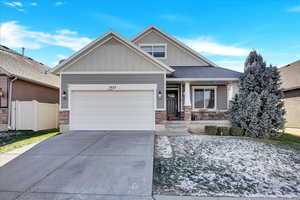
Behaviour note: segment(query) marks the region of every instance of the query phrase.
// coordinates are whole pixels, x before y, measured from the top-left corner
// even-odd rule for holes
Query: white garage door
[[[74,130],[154,130],[155,123],[154,104],[154,100],[153,91],[147,91],[72,91],[71,96],[70,130]]]

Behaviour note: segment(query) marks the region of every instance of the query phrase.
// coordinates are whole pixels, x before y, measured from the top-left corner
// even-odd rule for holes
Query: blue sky
[[[60,60],[69,56],[97,37],[112,29],[129,39],[151,24],[158,26],[166,32],[183,41],[200,53],[221,66],[241,71],[245,58],[250,50],[254,49],[258,50],[269,64],[281,66],[300,59],[300,0],[245,0],[185,1],[105,1],[74,1],[68,0],[64,1],[36,0],[29,1],[19,0],[14,1],[6,0],[0,0],[0,43],[19,51],[22,46],[26,47],[26,55],[31,57],[52,67]]]

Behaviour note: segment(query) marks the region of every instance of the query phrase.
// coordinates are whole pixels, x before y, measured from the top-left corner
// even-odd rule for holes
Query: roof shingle
[[[48,67],[28,57],[22,55],[4,46],[0,45],[0,70],[1,68],[10,75],[12,75],[16,76],[21,79],[23,79],[34,82],[39,84],[46,85],[51,87],[58,88],[59,86],[59,77],[50,72]]]
[[[176,70],[172,75],[173,78],[239,78],[242,74],[242,73],[235,71],[219,67],[209,66],[170,66],[175,70]]]

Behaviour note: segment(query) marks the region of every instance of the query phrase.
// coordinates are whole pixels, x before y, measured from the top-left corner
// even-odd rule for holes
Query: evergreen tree
[[[257,54],[257,51],[252,51],[247,58],[245,64],[245,73],[240,77],[239,88],[239,92],[230,103],[229,114],[230,119],[233,125],[243,128],[245,131],[246,136],[259,137],[267,137],[279,134],[279,131],[283,129],[285,121],[284,116],[285,111],[283,107],[283,93],[280,87],[280,74],[277,68],[272,66],[267,67],[261,55]]]

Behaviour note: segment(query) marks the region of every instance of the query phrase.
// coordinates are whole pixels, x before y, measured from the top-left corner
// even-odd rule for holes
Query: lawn
[[[274,137],[270,139],[276,141],[280,144],[288,147],[294,148],[298,150],[300,150],[300,137],[292,134],[286,133],[278,137]]]
[[[59,134],[58,130],[56,129],[54,130],[48,130],[33,132],[35,131],[14,131],[6,133],[2,133],[0,139],[0,153],[2,153],[14,150],[21,147],[31,144],[56,135]]]
[[[287,135],[276,138],[271,142],[256,140],[245,138],[213,136],[184,136],[172,137],[160,136],[156,138],[154,174],[154,193],[159,194],[187,195],[209,197],[207,196],[252,197],[300,197],[300,151],[294,148],[286,148],[281,145],[290,142],[294,143],[299,140]]]

